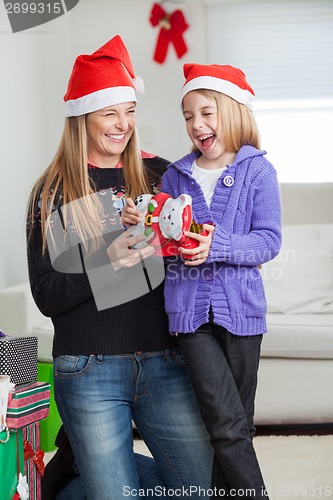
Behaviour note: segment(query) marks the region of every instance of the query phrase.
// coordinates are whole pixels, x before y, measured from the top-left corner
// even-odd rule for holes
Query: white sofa
[[[281,186],[284,220],[282,249],[280,255],[273,261],[264,265],[262,271],[266,289],[268,305],[268,331],[263,341],[256,401],[255,425],[304,424],[333,423],[333,184],[290,184]],[[0,328],[11,335],[36,335],[39,340],[39,360],[46,362],[52,361],[51,350],[53,330],[51,321],[40,313],[33,301],[28,284],[24,283],[0,291]]]
[[[283,241],[281,251],[277,258],[263,266],[262,270],[268,306],[268,333],[264,335],[260,364],[255,416],[256,425],[301,424],[322,424],[333,423],[333,183],[322,184],[281,184],[281,190],[283,213]]]

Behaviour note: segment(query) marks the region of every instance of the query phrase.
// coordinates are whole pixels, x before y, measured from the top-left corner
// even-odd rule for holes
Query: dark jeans
[[[212,323],[208,323],[201,326],[194,334],[179,334],[179,340],[199,405],[202,416],[209,433],[215,452],[215,458],[213,468],[213,487],[223,490],[217,497],[230,498],[246,498],[255,499],[268,498],[265,489],[264,483],[253,445],[253,439],[255,432],[254,421],[254,402],[257,383],[257,376],[262,335],[248,336],[237,336],[230,333],[224,328]]]

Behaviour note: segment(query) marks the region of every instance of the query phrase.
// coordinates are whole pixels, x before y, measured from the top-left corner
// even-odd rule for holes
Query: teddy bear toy
[[[135,245],[134,248],[142,248],[148,245],[156,246],[156,254],[162,256],[170,256],[179,254],[179,247],[188,249],[197,247],[199,243],[195,239],[185,236],[184,232],[189,231],[206,235],[209,233],[203,230],[201,225],[195,223],[192,219],[192,199],[190,195],[186,194],[181,194],[176,200],[166,193],[161,192],[156,195],[146,194],[142,194],[135,199],[136,210],[142,214],[141,221],[131,228],[131,234],[136,236],[142,234],[145,236],[145,240]],[[181,254],[183,258],[189,258],[190,255]]]

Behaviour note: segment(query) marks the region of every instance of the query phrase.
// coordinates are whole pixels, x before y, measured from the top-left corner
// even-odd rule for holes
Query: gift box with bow
[[[18,482],[20,473],[23,472],[23,439],[22,430],[18,430],[17,432],[12,432],[4,430],[0,435],[0,499],[3,500],[8,500],[13,498],[17,491]]]
[[[24,472],[26,476],[29,487],[29,500],[41,500],[41,478],[44,474],[45,465],[43,460],[44,458],[44,451],[40,449],[40,431],[39,422],[37,422],[28,426],[23,429],[24,449]]]

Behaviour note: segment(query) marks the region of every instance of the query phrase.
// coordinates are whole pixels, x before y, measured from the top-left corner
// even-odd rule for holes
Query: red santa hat
[[[64,97],[65,105],[65,115],[66,117],[83,115],[103,108],[109,106],[126,102],[137,101],[135,91],[143,93],[144,89],[143,82],[140,77],[135,77],[133,66],[128,52],[120,36],[116,35],[104,45],[91,55],[80,55],[76,59],[68,85],[67,91]]]
[[[247,83],[245,75],[242,70],[228,65],[203,65],[191,63],[184,65],[183,69],[186,80],[181,92],[181,101],[187,93],[193,90],[204,89],[217,91],[227,95],[240,103],[245,105],[251,109],[251,104],[255,94],[251,86]]]

